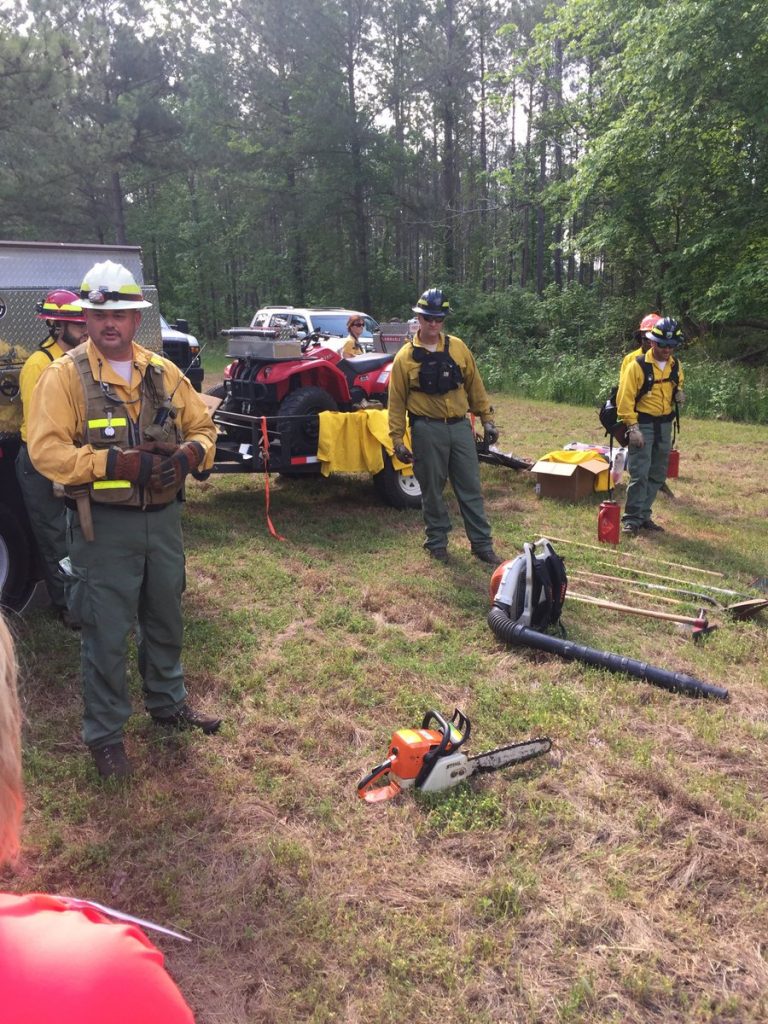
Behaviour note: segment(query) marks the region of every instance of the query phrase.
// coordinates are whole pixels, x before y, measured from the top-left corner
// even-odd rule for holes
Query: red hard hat
[[[78,295],[72,291],[65,289],[57,289],[50,292],[42,302],[38,302],[36,306],[36,317],[46,320],[61,321],[81,323],[85,323],[85,318]]]
[[[647,315],[640,321],[639,331],[643,333],[651,330],[656,324],[659,319],[661,319],[660,314],[654,312]]]

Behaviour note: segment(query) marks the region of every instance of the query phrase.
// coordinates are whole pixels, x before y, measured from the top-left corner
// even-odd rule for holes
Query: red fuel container
[[[679,478],[679,468],[680,454],[678,449],[671,449],[668,460],[667,475],[668,478]]]
[[[620,509],[618,503],[614,501],[603,501],[600,506],[598,516],[598,541],[605,543],[618,544],[620,535],[619,529],[620,525]]]

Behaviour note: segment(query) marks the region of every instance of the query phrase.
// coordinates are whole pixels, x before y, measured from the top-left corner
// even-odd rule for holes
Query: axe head
[[[717,629],[717,624],[710,625],[707,618],[706,609],[700,608],[697,614],[697,621],[692,630],[692,638],[695,643],[701,642],[709,635]]]

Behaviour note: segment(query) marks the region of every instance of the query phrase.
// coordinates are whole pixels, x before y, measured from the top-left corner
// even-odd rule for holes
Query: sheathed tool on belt
[[[378,765],[359,781],[357,787],[359,797],[371,803],[387,800],[412,787],[427,792],[438,792],[457,785],[477,773],[490,772],[527,761],[547,753],[551,748],[551,739],[542,737],[505,746],[469,757],[460,748],[470,738],[471,722],[456,708],[450,722],[435,710],[429,710],[425,715],[420,729],[401,729],[393,734],[386,761]],[[433,720],[438,728],[429,728]]]
[[[75,500],[80,527],[84,538],[86,542],[93,542],[95,539],[89,492],[89,485],[70,485],[65,487],[65,494],[71,499]]]

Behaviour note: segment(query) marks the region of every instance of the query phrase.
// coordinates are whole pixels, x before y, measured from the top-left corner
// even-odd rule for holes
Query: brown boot
[[[99,747],[93,747],[89,748],[96,767],[102,779],[115,778],[126,778],[132,774],[132,767],[125,750],[123,741]]]

